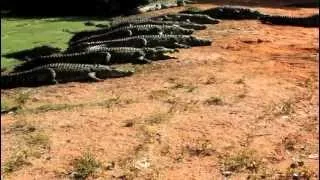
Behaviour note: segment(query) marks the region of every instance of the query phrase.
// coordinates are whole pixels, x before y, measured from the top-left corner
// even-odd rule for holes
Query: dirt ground
[[[88,151],[105,166],[88,179],[194,179],[200,180],[223,179],[223,175],[231,171],[230,179],[245,179],[250,176],[265,174],[270,179],[279,177],[279,172],[285,174],[292,163],[297,159],[303,160],[306,171],[316,174],[311,177],[318,180],[318,147],[319,143],[318,98],[318,63],[319,59],[318,28],[310,28],[266,25],[254,20],[244,20],[240,21],[224,20],[218,25],[208,25],[207,30],[195,32],[195,36],[213,39],[213,46],[184,49],[172,55],[177,58],[146,65],[138,65],[138,71],[131,77],[112,79],[99,83],[71,83],[39,88],[2,91],[2,97],[9,97],[21,91],[31,91],[24,108],[24,112],[1,116],[2,164],[7,161],[17,151],[21,150],[21,131],[26,125],[33,126],[33,130],[45,133],[48,138],[49,147],[41,149],[40,156],[28,158],[29,163],[8,175],[6,179],[24,180],[33,179],[68,179],[73,168],[72,161]],[[318,12],[318,9],[261,7],[257,10],[268,13],[304,16]],[[202,8],[209,8],[216,5],[202,4],[193,5]],[[157,12],[178,11],[180,8]],[[245,160],[245,165],[241,165],[240,161]]]

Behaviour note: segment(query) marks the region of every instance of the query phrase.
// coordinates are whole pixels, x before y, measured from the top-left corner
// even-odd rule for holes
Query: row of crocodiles
[[[170,14],[140,19],[130,19],[114,22],[111,27],[88,31],[77,32],[69,41],[69,46],[66,50],[51,54],[34,56],[23,63],[14,68],[13,72],[1,74],[1,85],[2,89],[31,86],[37,86],[69,82],[74,81],[102,81],[107,78],[116,78],[133,75],[134,71],[124,70],[110,66],[114,64],[129,63],[136,63],[141,64],[159,60],[170,59],[169,53],[179,52],[178,48],[188,48],[196,46],[210,46],[213,40],[199,38],[192,35],[196,30],[203,30],[207,28],[206,24],[217,24],[223,19],[257,19],[264,23],[310,27],[319,27],[319,14],[314,15],[307,17],[294,17],[266,15],[255,10],[244,7],[232,6],[222,6],[197,12],[183,11],[177,14]]]

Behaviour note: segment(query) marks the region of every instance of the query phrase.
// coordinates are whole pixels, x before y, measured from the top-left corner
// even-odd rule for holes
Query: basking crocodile
[[[199,30],[203,30],[207,28],[205,25],[191,22],[177,21],[164,21],[148,19],[143,18],[141,19],[136,19],[124,21],[119,22],[115,23],[110,27],[112,28],[116,28],[126,26],[142,24],[146,24],[161,25],[174,25],[182,27],[188,29]]]
[[[14,73],[5,74],[1,74],[1,89],[8,89],[20,87],[34,87],[44,85],[55,84],[56,82],[54,78],[55,78],[55,74],[53,69],[49,68],[35,68],[37,69],[33,69],[26,71]]]
[[[103,40],[107,40],[121,38],[132,36],[143,35],[148,35],[169,34],[184,35],[188,35],[193,34],[194,30],[182,28],[182,27],[170,25],[158,25],[144,24],[142,25],[136,25],[120,27],[118,28],[103,34],[96,35],[90,36],[86,38],[81,39],[71,44],[71,45],[83,42]]]
[[[103,45],[98,45],[96,46],[88,47],[85,51],[92,52],[98,51],[101,52],[108,52],[111,54],[111,58],[110,63],[125,63],[129,62],[134,63],[150,63],[150,60],[159,60],[172,58],[171,57],[164,54],[169,53],[173,53],[178,51],[176,50],[163,47],[147,48],[122,47],[107,47]]]
[[[203,39],[190,35],[143,35],[139,36],[136,36],[132,38],[144,38],[146,41],[147,42],[146,47],[155,47],[162,46],[168,48],[189,48],[193,46],[210,46],[212,42],[212,41],[207,39]]]
[[[118,39],[111,40],[101,41],[85,42],[74,45],[69,46],[67,50],[64,52],[68,53],[73,52],[78,52],[83,50],[88,47],[96,45],[103,44],[106,46],[111,47],[144,47],[148,44],[147,43],[146,39],[133,36],[135,37],[131,37]]]
[[[212,41],[210,40],[198,38],[194,36],[190,35],[139,35],[141,36],[136,36],[125,38],[113,40],[105,41],[101,41],[89,42],[81,43],[73,47],[69,47],[70,51],[77,50],[83,50],[91,46],[100,45],[104,45],[108,47],[139,47],[137,48],[146,47],[155,47],[162,46],[168,48],[189,48],[192,46],[207,46],[211,45]]]
[[[1,75],[1,88],[6,89],[10,88],[23,87],[33,87],[37,86],[53,84],[69,82],[76,81],[102,81],[107,78],[116,78],[133,75],[134,71],[128,71],[112,68],[108,66],[102,65],[83,64],[61,63],[54,63],[52,64],[48,64],[34,68],[30,70],[26,71]]]
[[[55,80],[59,83],[69,82],[74,81],[102,81],[103,79],[110,78],[116,78],[133,75],[134,71],[129,71],[112,68],[108,66],[104,65],[96,64],[95,65],[89,64],[83,64],[61,63],[52,63],[54,64],[49,64],[39,67],[42,68],[50,68],[54,70],[55,74]]]
[[[192,1],[177,0],[176,2],[161,2],[151,3],[147,5],[143,6],[140,6],[136,8],[131,12],[134,14],[139,14],[156,10],[165,9],[176,7],[184,6],[188,3],[192,3]]]
[[[197,12],[192,12],[184,11],[182,12],[187,13],[204,14],[208,15],[213,18],[224,19],[231,19],[235,20],[246,19],[257,19],[262,16],[263,16],[263,14],[256,10],[249,8],[241,6],[233,6],[225,5],[227,6],[222,6],[216,7],[201,11]]]
[[[193,14],[179,13],[177,14],[169,14],[152,18],[150,19],[158,20],[162,20],[179,21],[184,21],[196,23],[201,24],[217,24],[221,21],[217,19],[215,19],[207,15],[203,14]]]
[[[259,18],[259,20],[263,23],[267,24],[282,25],[298,26],[305,27],[319,27],[319,14],[315,14],[307,17],[300,17],[282,16],[278,16],[266,15]]]
[[[111,57],[110,53],[106,52],[77,52],[79,53],[59,54],[52,55],[46,56],[41,56],[32,59],[15,67],[13,71],[21,71],[31,69],[35,67],[47,64],[58,63],[62,63],[91,64],[100,64],[105,65],[109,64],[110,59]]]

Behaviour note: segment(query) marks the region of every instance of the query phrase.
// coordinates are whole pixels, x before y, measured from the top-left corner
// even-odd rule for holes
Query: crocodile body
[[[109,24],[104,26],[102,25],[98,26],[102,29],[92,30],[82,31],[77,33],[69,40],[69,44],[73,44],[72,43],[84,38],[91,36],[107,33],[115,29],[126,26],[139,25],[147,24],[154,25],[175,25],[188,29],[199,30],[203,30],[207,28],[205,25],[190,22],[178,21],[165,21],[153,20],[149,18],[141,18],[137,19],[138,18],[135,19],[118,21],[114,23],[113,22],[111,28]]]
[[[110,53],[106,52],[78,52],[80,53],[60,54],[53,55],[47,56],[40,56],[15,67],[14,70],[17,71],[21,71],[31,69],[35,67],[47,64],[58,63],[66,63],[87,64],[101,64],[105,65],[109,64],[110,59],[111,57]]]
[[[217,24],[221,21],[217,19],[215,19],[207,15],[203,14],[191,14],[183,13],[179,13],[177,14],[169,14],[153,18],[151,19],[160,20],[178,21],[187,21],[200,24]]]
[[[1,89],[7,89],[19,87],[34,87],[44,85],[48,85],[53,84],[70,82],[75,81],[81,82],[82,81],[102,81],[107,78],[116,78],[133,75],[133,71],[128,71],[112,68],[108,66],[102,65],[83,64],[61,63],[55,63],[51,64],[48,64],[34,68],[30,70],[20,72],[1,75]]]
[[[210,46],[212,42],[211,40],[204,39],[198,38],[194,36],[190,35],[140,35],[142,36],[137,36],[134,38],[144,38],[147,42],[146,48],[147,47],[155,47],[162,46],[168,48],[174,48],[172,49],[179,48],[189,48],[193,46]]]
[[[139,35],[141,36],[136,36],[125,38],[115,40],[105,41],[99,41],[82,43],[75,46],[77,47],[71,47],[70,51],[75,50],[83,50],[91,46],[100,45],[104,45],[108,47],[114,47],[114,45],[118,45],[115,47],[135,47],[139,48],[144,47],[155,47],[162,46],[168,48],[189,48],[193,46],[207,46],[211,45],[212,41],[210,40],[198,38],[194,36],[190,35]]]
[[[49,68],[37,68],[31,70],[20,72],[1,75],[1,89],[8,89],[20,87],[35,87],[43,85],[55,84],[56,83],[55,78],[55,71]]]
[[[116,78],[133,75],[133,71],[128,71],[116,69],[110,67],[105,65],[95,64],[97,65],[87,64],[82,64],[60,63],[55,63],[53,64],[49,64],[39,67],[42,68],[50,68],[54,70],[55,74],[55,79],[58,83],[62,83],[76,81],[102,81],[103,79],[110,78]]]
[[[305,17],[299,17],[281,16],[274,16],[268,15],[264,16],[259,19],[262,23],[278,25],[288,25],[292,26],[311,27],[319,27],[319,14],[316,14],[311,16]]]
[[[210,8],[199,13],[208,15],[213,18],[224,19],[232,19],[236,20],[245,19],[257,19],[263,15],[263,14],[256,10],[240,6],[219,6],[221,7]]]
[[[88,47],[102,44],[109,47],[144,47],[148,44],[147,43],[146,39],[137,37],[127,37],[129,38],[124,38],[111,40],[101,41],[85,42],[74,45],[69,47],[66,51],[67,53],[72,52],[78,52],[83,50]]]
[[[86,49],[86,51],[91,52],[97,51],[108,52],[111,54],[111,58],[110,62],[113,63],[125,63],[129,62],[138,63],[147,63],[151,62],[148,60],[160,60],[165,58],[167,59],[171,57],[165,55],[166,53],[170,53],[177,52],[177,50],[163,47],[149,48],[144,48],[124,47],[108,47],[101,45],[96,45],[98,46],[93,46]]]
[[[182,27],[188,29],[199,30],[203,30],[207,28],[205,25],[201,24],[194,23],[190,22],[178,21],[163,21],[148,19],[134,19],[132,20],[124,21],[116,23],[111,27],[120,27],[132,25],[144,24],[161,25],[174,25]]]
[[[189,35],[193,33],[194,31],[190,29],[186,29],[178,26],[168,25],[157,25],[146,24],[142,25],[136,25],[120,27],[109,32],[103,34],[91,36],[86,38],[81,39],[73,43],[75,44],[83,42],[93,41],[106,40],[121,38],[132,36],[143,35],[151,35],[166,34]]]

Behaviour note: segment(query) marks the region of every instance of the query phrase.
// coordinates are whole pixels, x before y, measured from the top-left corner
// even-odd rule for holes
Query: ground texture
[[[265,25],[253,20],[236,21],[226,20],[216,25],[209,25],[207,30],[196,32],[196,36],[213,39],[213,46],[185,49],[172,55],[177,58],[146,65],[133,66],[138,70],[132,77],[108,80],[100,83],[71,83],[53,86],[2,91],[1,96],[14,104],[18,102],[20,106],[18,113],[1,115],[2,158],[1,163],[7,179],[66,179],[79,176],[91,179],[211,179],[220,179],[229,174],[231,179],[262,178],[287,179],[294,173],[318,179],[318,134],[319,130],[318,111],[318,55],[319,51],[318,38],[319,29],[298,27]],[[311,15],[319,10],[309,9],[258,7],[263,12],[302,16]],[[202,8],[208,8],[216,5],[206,3],[193,5]],[[157,12],[177,11],[181,8]],[[299,165],[292,165],[297,161]]]

